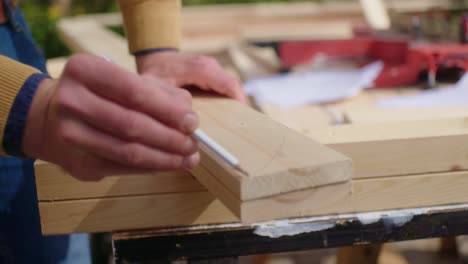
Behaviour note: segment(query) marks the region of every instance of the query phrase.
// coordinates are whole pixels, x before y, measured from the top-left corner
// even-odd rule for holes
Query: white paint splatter
[[[284,224],[280,223],[279,225],[270,225],[260,226],[255,229],[254,234],[261,236],[264,236],[272,238],[278,238],[284,236],[292,236],[300,234],[320,231],[329,229],[335,227],[336,223],[330,223],[318,222],[316,223],[310,223]]]
[[[382,217],[382,213],[380,212],[371,212],[367,213],[364,213],[356,214],[357,219],[364,225],[372,224],[378,222]]]

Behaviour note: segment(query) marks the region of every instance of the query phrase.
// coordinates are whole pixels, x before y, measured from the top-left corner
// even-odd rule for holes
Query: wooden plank
[[[341,39],[348,39],[353,37],[352,23],[344,21],[329,21],[331,22],[315,21],[317,22],[299,23],[296,22],[292,23],[284,23],[277,25],[253,25],[243,28],[241,32],[242,39],[252,42],[266,42],[274,40],[281,40],[285,41],[298,40],[318,40]]]
[[[323,107],[316,105],[309,105],[298,107],[293,108],[283,109],[279,107],[271,105],[262,105],[261,108],[262,112],[269,116],[274,120],[294,130],[304,134],[308,134],[312,130],[329,126],[335,123],[335,117]]]
[[[65,65],[68,60],[68,58],[64,57],[60,57],[58,58],[48,59],[47,62],[47,70],[49,74],[52,78],[59,78],[62,73],[63,69]]]
[[[244,51],[241,45],[232,44],[227,49],[227,53],[230,59],[232,64],[235,68],[242,80],[245,81],[262,77],[269,76],[275,73],[271,68],[267,68],[256,61]]]
[[[353,162],[353,179],[364,178],[442,172],[457,170],[468,170],[468,119],[455,119],[451,120],[425,121],[395,124],[380,124],[346,125],[321,128],[317,127],[304,132],[319,142],[337,150],[352,158]],[[97,183],[89,183],[77,181],[55,165],[37,162],[35,166],[38,195],[40,201],[50,200],[83,199],[89,198],[162,193],[166,187],[168,192],[184,192],[200,190],[202,187],[192,177],[175,174],[168,174],[161,177],[152,175],[143,176],[107,178]]]
[[[391,26],[390,18],[387,9],[383,0],[360,0],[361,5],[365,15],[367,21],[371,28],[375,30],[389,30]]]
[[[346,18],[351,16],[362,15],[362,7],[355,2],[339,1],[332,1],[330,2],[299,2],[277,3],[233,4],[194,6],[183,6],[181,13],[181,17],[184,23],[195,23],[200,20],[213,21],[215,18],[217,22],[221,22],[227,18],[243,22],[242,20],[238,20],[239,17],[248,17],[250,22],[253,17],[263,18],[268,17],[276,17],[281,18],[303,16],[322,18],[328,16],[338,16]],[[419,0],[415,1],[399,0],[385,0],[384,2],[389,9],[398,13],[407,12],[419,12],[428,10],[434,8],[450,8],[451,4],[450,0]],[[97,14],[87,15],[84,17],[92,19],[106,26],[116,26],[122,24],[122,18],[119,12],[109,14]]]
[[[40,207],[43,234],[58,234],[84,232],[105,232],[109,231],[207,224],[237,222],[238,220],[221,202],[217,200],[208,192],[191,192],[187,193],[159,194],[139,196],[52,202],[39,202]],[[353,192],[344,193],[341,185],[331,186],[288,194],[281,195],[273,199],[260,199],[244,204],[242,210],[246,212],[255,211],[255,215],[267,219],[274,218],[278,213],[278,206],[287,208],[286,212],[293,217],[386,210],[392,209],[455,204],[468,202],[468,172],[452,172],[454,173],[430,174],[419,175],[404,177],[389,177],[377,179],[365,179],[353,181]]]
[[[248,108],[233,100],[222,98],[211,98],[195,97],[193,104],[200,117],[200,127],[211,137],[234,155],[239,158],[243,168],[247,171],[248,175],[243,174],[227,165],[209,151],[201,151],[202,156],[201,165],[204,170],[192,170],[193,175],[213,193],[218,193],[218,197],[224,202],[223,195],[218,188],[211,188],[211,181],[216,180],[225,186],[227,191],[240,202],[299,190],[348,181],[351,177],[351,161],[341,154],[273,121],[265,115]],[[205,173],[206,169],[210,174]]]
[[[468,143],[464,144],[468,139],[468,119],[455,119],[451,120],[445,120],[380,124],[344,125],[321,129],[310,130],[308,135],[353,159],[353,179],[364,178],[416,174],[435,172],[463,170],[468,169]]]
[[[359,123],[363,124],[368,123],[381,123],[396,122],[411,121],[434,120],[440,119],[461,118],[468,117],[468,107],[443,107],[439,108],[430,108],[400,109],[378,109],[361,110],[363,109],[355,110],[349,110],[345,113],[346,119],[353,123]]]
[[[51,201],[96,198],[139,195],[182,192],[206,191],[206,188],[201,185],[196,179],[187,172],[182,171],[178,172],[171,172],[152,174],[128,175],[108,177],[98,182],[86,182],[75,179],[62,169],[56,165],[44,162],[36,162],[35,166],[37,191],[39,201]]]

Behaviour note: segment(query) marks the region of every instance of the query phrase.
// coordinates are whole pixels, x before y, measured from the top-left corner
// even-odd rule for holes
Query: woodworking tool
[[[195,138],[196,138],[207,147],[215,154],[218,156],[232,167],[242,173],[248,176],[248,172],[242,168],[238,159],[210,137],[200,129],[196,129],[194,133]]]
[[[384,62],[384,68],[374,82],[374,87],[395,87],[416,84],[423,74],[427,74],[427,82],[429,87],[436,87],[436,75],[441,72],[451,72],[460,73],[468,71],[468,45],[454,43],[442,44],[428,44],[412,45],[408,40],[401,40],[367,37],[359,37],[347,40],[309,41],[290,41],[281,43],[279,47],[279,52],[283,68],[288,68],[307,63],[311,61],[316,57],[320,55],[324,55],[334,60],[341,59],[346,59],[348,62],[352,57],[359,66],[378,60]]]

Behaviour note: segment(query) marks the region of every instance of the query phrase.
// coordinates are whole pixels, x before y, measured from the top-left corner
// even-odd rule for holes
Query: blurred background
[[[57,32],[56,24],[59,19],[66,16],[75,16],[93,13],[109,13],[118,11],[118,6],[116,1],[112,0],[22,0],[22,7],[26,18],[30,25],[33,35],[40,46],[42,47],[47,58],[61,57],[66,56],[71,54],[70,50],[66,47],[60,39]],[[237,0],[232,1],[224,0],[183,0],[183,4],[187,6],[216,4],[250,3],[261,2],[304,2],[304,0]],[[323,0],[305,0],[311,2],[326,2]],[[121,31],[120,28],[115,30]],[[344,1],[351,1],[349,0],[341,0]]]

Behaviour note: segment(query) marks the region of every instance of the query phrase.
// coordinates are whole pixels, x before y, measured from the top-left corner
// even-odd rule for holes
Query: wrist
[[[161,49],[155,49],[145,50],[138,52],[134,53],[138,72],[142,73],[156,60],[162,59],[163,58],[169,54],[177,53],[178,51],[177,49],[173,48],[165,48]]]
[[[57,80],[46,78],[39,83],[37,90],[33,97],[30,109],[28,113],[24,130],[22,150],[28,157],[41,158],[43,153],[46,135],[46,127],[48,115],[49,102],[50,102],[54,91],[54,87],[56,87]]]

